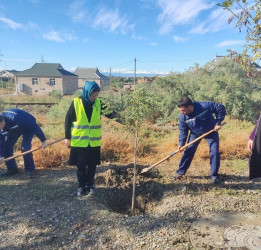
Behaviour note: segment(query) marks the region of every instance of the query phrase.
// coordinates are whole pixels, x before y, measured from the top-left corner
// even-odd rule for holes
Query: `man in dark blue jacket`
[[[194,140],[201,135],[215,128],[215,132],[209,134],[205,138],[209,146],[210,152],[211,176],[212,183],[217,184],[220,182],[218,173],[220,165],[219,138],[218,131],[221,127],[221,122],[224,120],[226,113],[224,105],[218,103],[212,102],[193,102],[189,97],[183,97],[178,103],[178,107],[180,111],[179,124],[180,133],[179,136],[179,149],[185,145],[190,129],[190,133],[188,143]],[[172,180],[177,180],[184,176],[188,169],[191,163],[198,146],[201,140],[199,140],[186,148],[180,161],[178,170]],[[213,115],[213,114],[215,114],[215,119]]]
[[[39,138],[42,143],[43,148],[47,147],[47,143],[46,138],[41,128],[37,125],[36,120],[33,116],[26,112],[22,110],[16,109],[8,109],[1,114],[0,117],[0,164],[4,163],[4,159],[13,156],[14,146],[20,136],[23,136],[21,150],[23,152],[31,150],[31,142],[35,134]],[[28,177],[34,177],[34,173],[35,167],[32,153],[24,155],[24,163],[25,169],[28,173]],[[8,176],[14,174],[18,172],[16,162],[13,158],[12,160],[6,161],[7,171],[2,172],[0,175],[3,176]]]

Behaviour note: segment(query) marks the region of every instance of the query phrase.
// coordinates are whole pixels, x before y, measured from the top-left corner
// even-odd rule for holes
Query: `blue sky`
[[[1,36],[0,43],[0,68],[22,70],[28,69],[38,62],[61,63],[64,68],[72,71],[79,67],[97,67],[102,71],[125,71],[134,72],[134,58],[137,59],[136,68],[137,72],[153,72],[157,73],[182,72],[197,63],[202,66],[217,55],[226,55],[226,49],[241,51],[245,40],[245,32],[240,33],[232,24],[228,24],[229,13],[216,5],[219,1],[202,0],[97,0],[0,0],[0,32]]]

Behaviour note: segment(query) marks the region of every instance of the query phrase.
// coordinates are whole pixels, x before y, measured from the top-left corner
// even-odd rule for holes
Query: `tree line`
[[[157,77],[153,83],[140,84],[136,86],[136,91],[142,92],[142,98],[137,99],[134,105],[140,105],[142,108],[142,113],[145,121],[152,123],[167,123],[173,121],[178,121],[178,117],[179,113],[176,104],[181,97],[186,95],[191,97],[193,101],[208,101],[219,102],[226,106],[227,114],[232,118],[240,120],[250,121],[254,123],[261,110],[261,89],[260,76],[253,77],[249,78],[246,68],[242,67],[241,64],[230,58],[225,57],[224,59],[217,62],[212,62],[203,67],[196,65],[183,73],[177,73],[173,72],[165,77]],[[134,94],[131,92],[115,91],[107,91],[100,96],[106,105],[109,112],[113,110],[118,114],[118,119],[124,123],[125,117],[130,117],[124,114],[131,108],[126,101],[130,99],[127,97]]]

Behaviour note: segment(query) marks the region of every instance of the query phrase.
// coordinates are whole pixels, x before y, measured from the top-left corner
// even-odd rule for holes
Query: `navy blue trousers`
[[[24,152],[30,150],[31,150],[32,144],[31,144],[34,134],[33,132],[29,131],[22,133],[17,133],[9,135],[5,137],[4,147],[4,151],[2,153],[1,157],[7,158],[13,156],[14,150],[14,146],[18,140],[20,136],[23,136],[21,147],[21,151]],[[25,170],[29,172],[35,170],[35,167],[32,153],[30,153],[23,156],[24,160],[24,164]],[[7,167],[8,170],[13,170],[17,169],[17,165],[15,159],[11,159],[13,160],[10,160],[5,163]],[[0,143],[4,143],[2,142],[0,142]]]
[[[209,146],[209,151],[211,170],[211,177],[215,178],[218,177],[218,173],[220,165],[220,161],[219,142],[219,136],[217,132],[213,132],[205,137],[206,140]],[[177,169],[177,174],[181,175],[185,174],[190,166],[191,163],[196,152],[198,146],[201,140],[198,140],[200,141],[194,143],[186,148],[180,161],[178,171]],[[193,134],[191,134],[189,139],[189,143],[198,137]]]

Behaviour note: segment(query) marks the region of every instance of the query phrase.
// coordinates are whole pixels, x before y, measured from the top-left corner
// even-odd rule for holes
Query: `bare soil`
[[[223,161],[220,172],[222,181],[221,185],[214,185],[210,183],[208,161],[194,161],[185,178],[173,183],[171,179],[175,172],[172,161],[164,163],[143,175],[137,175],[136,190],[135,212],[130,210],[133,184],[133,165],[120,165],[104,164],[97,169],[96,180],[96,191],[81,198],[76,197],[77,184],[75,167],[64,166],[59,169],[39,169],[35,179],[29,179],[21,168],[20,173],[9,178],[0,178],[0,249],[193,249],[189,236],[189,231],[193,222],[209,213],[240,212],[260,214],[261,208],[261,182],[248,182],[248,176],[247,161],[241,160],[236,163],[232,161]],[[148,166],[138,166],[138,172],[143,168]]]

